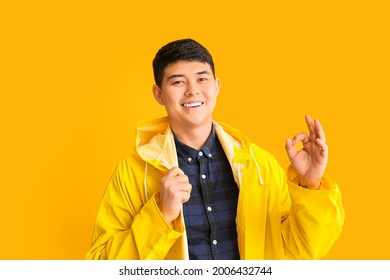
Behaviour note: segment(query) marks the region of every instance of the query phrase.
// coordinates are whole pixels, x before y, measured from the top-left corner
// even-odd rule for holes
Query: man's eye
[[[207,78],[199,78],[199,80],[200,82],[207,81]]]
[[[174,81],[173,84],[176,85],[184,84],[184,81]]]

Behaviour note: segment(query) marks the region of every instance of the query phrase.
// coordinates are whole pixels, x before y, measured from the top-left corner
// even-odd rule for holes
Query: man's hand
[[[286,141],[286,150],[294,171],[295,171],[298,176],[300,184],[311,189],[318,189],[320,186],[321,179],[325,171],[328,158],[328,148],[325,141],[325,135],[321,125],[317,119],[313,121],[308,114],[305,118],[310,134],[310,136],[303,132],[296,135],[292,140],[289,137]],[[293,146],[302,141],[303,147],[301,150],[297,151]]]
[[[192,186],[189,182],[189,180],[182,170],[177,167],[174,167],[162,178],[160,188],[160,199],[159,206],[160,210],[166,221],[169,224],[179,216],[181,209],[181,205],[189,200]]]

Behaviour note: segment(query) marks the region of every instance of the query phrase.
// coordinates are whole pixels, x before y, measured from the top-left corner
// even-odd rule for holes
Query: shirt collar
[[[205,157],[209,159],[213,159],[213,154],[212,150],[216,137],[214,126],[214,124],[212,124],[211,130],[210,134],[205,143],[200,150],[197,150],[179,141],[175,135],[174,136],[175,143],[177,151],[178,157],[182,157],[185,161],[189,163],[193,163],[195,158],[198,158]]]

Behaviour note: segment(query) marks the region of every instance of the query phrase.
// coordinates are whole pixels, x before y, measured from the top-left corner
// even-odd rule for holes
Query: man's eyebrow
[[[173,74],[166,79],[169,80],[176,78],[184,77],[186,75],[182,74]],[[211,73],[209,71],[205,70],[204,71],[196,72],[196,75],[202,75],[206,74],[207,75],[211,75]]]
[[[197,75],[208,74],[206,75],[211,75],[210,72],[209,73],[206,69],[205,71],[198,72],[196,73]]]
[[[166,79],[169,80],[180,77],[184,77],[184,74],[174,74],[170,76]]]

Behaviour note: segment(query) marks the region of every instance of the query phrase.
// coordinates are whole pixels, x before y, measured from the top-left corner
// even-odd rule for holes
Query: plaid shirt
[[[210,135],[205,144],[200,150],[196,150],[180,142],[175,138],[179,167],[187,175],[192,186],[191,196],[188,202],[183,204],[183,210],[188,240],[189,255],[190,259],[240,259],[239,254],[237,240],[236,224],[235,223],[238,197],[239,191],[232,174],[231,167],[228,161],[221,145],[215,133],[213,125]]]

